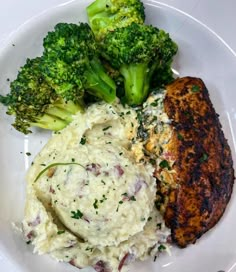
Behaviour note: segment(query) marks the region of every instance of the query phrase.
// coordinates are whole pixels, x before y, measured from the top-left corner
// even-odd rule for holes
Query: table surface
[[[167,4],[183,11],[191,15],[204,24],[221,37],[224,42],[236,53],[236,35],[234,35],[234,26],[236,26],[236,15],[235,17],[236,4],[236,0],[217,0],[190,0],[186,1],[180,0],[160,0],[160,2]],[[1,3],[0,16],[0,49],[3,47],[8,37],[14,33],[18,28],[20,26],[38,14],[54,6],[66,4],[64,3],[80,0],[42,0],[38,1],[26,0],[8,0]],[[0,254],[0,267],[6,271],[13,272],[15,270],[7,260]],[[153,0],[155,2],[159,2],[154,0]]]

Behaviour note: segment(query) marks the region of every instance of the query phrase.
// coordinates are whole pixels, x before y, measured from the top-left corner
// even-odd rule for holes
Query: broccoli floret
[[[175,79],[174,74],[171,67],[172,62],[172,58],[171,60],[163,65],[159,64],[161,65],[157,66],[153,74],[151,82],[151,87],[155,89],[158,88],[163,88],[168,84],[172,83]]]
[[[154,72],[157,73],[159,68],[161,72],[161,76],[160,79],[165,78],[165,72],[168,73],[170,69],[173,58],[177,51],[177,45],[172,40],[166,32],[155,27],[147,25],[142,25],[135,23],[133,23],[126,27],[117,29],[107,34],[102,42],[100,43],[102,56],[106,59],[117,69],[118,69],[124,78],[125,96],[126,103],[130,105],[138,105],[142,103],[149,93],[151,80]],[[161,70],[164,66],[166,71]]]
[[[8,107],[7,114],[15,116],[15,121],[13,125],[16,129],[25,134],[31,133],[30,127],[34,126],[55,131],[59,130],[63,128],[72,121],[72,116],[79,111],[83,110],[83,101],[80,97],[75,101],[65,99],[56,93],[54,89],[48,85],[40,70],[42,59],[38,57],[34,59],[27,59],[26,63],[20,70],[17,77],[10,85],[11,92],[5,96],[0,95],[0,102]]]
[[[103,39],[105,35],[109,32],[114,30],[114,29],[127,26],[134,22],[141,24],[143,24],[145,20],[145,16],[144,7],[143,3],[139,0],[97,0],[90,4],[87,8],[87,12],[90,25],[94,33],[97,40]]]
[[[76,94],[83,94],[84,90],[88,92],[92,95],[104,100],[109,103],[113,102],[116,96],[116,86],[113,80],[107,75],[101,62],[98,56],[98,51],[93,32],[87,23],[74,24],[60,23],[55,26],[54,31],[48,33],[44,40],[44,51],[42,59],[41,71],[50,86],[61,96],[68,100]]]

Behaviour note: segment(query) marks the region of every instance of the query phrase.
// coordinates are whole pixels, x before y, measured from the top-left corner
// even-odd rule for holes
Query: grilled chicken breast
[[[143,109],[143,117],[140,128],[141,128],[140,137],[141,141],[145,141],[145,152],[151,161],[155,161],[156,167],[155,175],[157,179],[157,198],[156,205],[162,212],[167,226],[171,229],[172,237],[172,241],[180,247],[186,247],[188,244],[193,243],[218,222],[224,211],[231,196],[234,180],[234,174],[233,165],[230,148],[225,138],[217,115],[210,100],[208,90],[201,79],[188,77],[178,79],[171,84],[167,86],[166,90],[158,94],[152,94],[148,99]],[[156,114],[155,122],[151,121]]]
[[[234,174],[233,165],[230,148],[225,138],[217,115],[210,100],[208,91],[202,80],[197,78],[186,77],[177,80],[172,84],[167,87],[167,92],[164,101],[164,110],[171,121],[173,132],[168,148],[175,158],[175,162],[172,167],[176,174],[176,182],[178,186],[170,191],[168,203],[164,215],[166,225],[170,227],[172,231],[172,238],[175,243],[181,247],[185,247],[190,243],[194,243],[199,237],[216,224],[222,215],[231,196],[234,180]]]

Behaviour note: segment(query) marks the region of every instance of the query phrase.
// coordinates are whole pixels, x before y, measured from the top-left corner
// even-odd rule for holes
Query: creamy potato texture
[[[160,245],[165,242],[169,232],[164,226],[163,220],[154,206],[156,191],[156,184],[152,176],[154,168],[146,163],[137,163],[131,147],[132,140],[136,136],[138,124],[136,112],[129,108],[124,108],[120,104],[110,105],[103,103],[93,105],[83,114],[79,113],[68,127],[53,136],[35,159],[27,175],[27,196],[23,226],[23,231],[26,239],[34,245],[35,251],[40,254],[49,253],[58,260],[67,262],[80,268],[88,266],[92,266],[96,271],[126,271],[128,263],[134,259],[144,259],[151,254],[155,254],[160,249]]]

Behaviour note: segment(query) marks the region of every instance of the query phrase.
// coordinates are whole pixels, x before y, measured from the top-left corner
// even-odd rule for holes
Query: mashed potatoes
[[[144,259],[149,255],[157,252],[161,244],[166,242],[169,231],[165,229],[164,224],[161,217],[154,207],[156,191],[155,181],[152,176],[153,170],[152,166],[145,164],[137,164],[131,149],[131,142],[136,135],[137,123],[135,110],[125,109],[119,104],[113,106],[102,103],[93,105],[83,114],[77,114],[73,122],[69,126],[59,133],[54,135],[36,158],[28,173],[27,196],[23,229],[26,239],[32,243],[39,254],[49,253],[58,260],[68,262],[78,267],[92,266],[96,271],[125,271],[128,263],[134,259]]]

